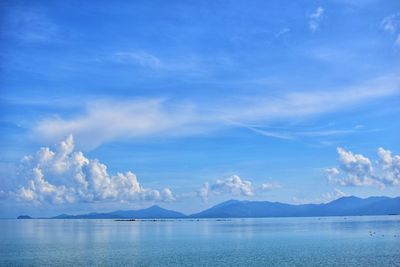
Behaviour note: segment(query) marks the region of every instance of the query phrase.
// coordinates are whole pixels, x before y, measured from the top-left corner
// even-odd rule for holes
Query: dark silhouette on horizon
[[[63,214],[56,216],[42,219],[169,219],[192,218],[246,218],[269,217],[287,217],[342,216],[382,215],[396,215],[400,214],[400,197],[393,198],[387,197],[371,197],[363,199],[353,196],[348,196],[337,199],[328,203],[318,204],[303,204],[297,205],[281,203],[279,202],[239,200],[228,200],[203,211],[189,215],[184,214],[176,211],[165,209],[156,205],[150,207],[145,209],[135,210],[121,210],[105,213],[91,213],[75,215]],[[21,215],[17,219],[32,219],[32,217],[25,215]]]

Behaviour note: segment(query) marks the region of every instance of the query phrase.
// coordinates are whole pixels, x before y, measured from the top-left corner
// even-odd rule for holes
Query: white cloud
[[[339,198],[345,196],[347,196],[347,194],[340,190],[335,188],[333,192],[329,192],[322,194],[322,198],[323,202],[328,202]]]
[[[351,185],[355,186],[366,185],[373,185],[373,176],[372,174],[373,170],[371,162],[369,159],[359,154],[354,154],[351,152],[339,147],[337,151],[339,155],[340,167],[341,170],[347,174],[347,178],[342,180],[342,185]]]
[[[252,196],[254,193],[253,194],[252,184],[251,182],[246,180],[242,180],[238,175],[233,175],[223,180],[217,180],[216,183],[211,185],[211,190],[214,192],[222,192],[220,193],[227,192],[236,195]]]
[[[284,94],[279,96],[237,97],[233,99],[227,99],[196,103],[186,102],[177,102],[165,99],[150,99],[97,101],[91,102],[86,105],[84,113],[70,118],[50,117],[40,121],[33,129],[35,137],[54,142],[71,133],[75,136],[79,143],[91,147],[95,147],[105,142],[123,138],[138,138],[157,135],[162,136],[176,136],[200,134],[228,127],[242,127],[261,122],[266,124],[278,120],[283,121],[287,120],[300,119],[332,112],[342,111],[349,107],[353,108],[361,103],[400,93],[400,78],[395,75],[378,78],[357,86],[330,91],[301,92]],[[261,130],[253,127],[253,131],[271,137],[293,139],[291,134]],[[304,136],[311,133],[299,133]],[[319,134],[331,134],[332,132]]]
[[[325,174],[329,181],[334,182],[337,177],[338,177],[340,173],[338,169],[334,167],[330,168],[325,169]]]
[[[400,185],[400,156],[396,155],[392,156],[391,151],[380,148],[378,150],[378,160],[375,164],[368,158],[360,154],[355,154],[342,148],[338,148],[337,150],[339,157],[339,161],[340,163],[338,168],[335,167],[326,169],[325,172],[327,178],[331,183],[335,183],[344,186],[368,186],[375,185],[381,187],[388,185],[392,186],[396,185]]]
[[[289,30],[291,29],[286,27],[281,29],[275,34],[275,38],[279,38],[289,33],[290,33],[291,30]]]
[[[37,202],[35,203],[44,202],[48,202],[56,204],[66,203],[70,203],[74,202],[74,193],[72,188],[68,188],[63,185],[57,186],[52,184],[45,180],[44,175],[42,171],[39,167],[34,167],[32,170],[32,179],[28,181],[28,185],[19,189],[17,196],[20,200],[24,200],[30,202]]]
[[[190,105],[178,105],[174,107],[167,105],[166,100],[158,99],[144,99],[133,101],[101,101],[88,104],[86,109],[86,113],[73,119],[51,118],[41,121],[34,131],[37,136],[43,136],[48,140],[58,140],[67,134],[71,133],[80,141],[91,147],[95,147],[106,141],[116,139],[122,137],[133,138],[146,136],[154,134],[166,134],[185,125],[189,125],[193,119],[193,113]]]
[[[294,134],[287,133],[280,131],[262,130],[258,128],[250,126],[246,126],[242,124],[243,127],[248,129],[257,134],[269,137],[271,137],[279,139],[294,140],[295,138]]]
[[[20,175],[27,183],[18,190],[16,196],[20,200],[37,203],[52,203],[56,204],[80,202],[107,201],[135,201],[139,200],[150,201],[174,201],[175,199],[171,190],[166,188],[161,191],[142,187],[135,174],[131,172],[121,173],[114,175],[108,174],[107,167],[96,159],[89,159],[84,156],[82,152],[74,152],[74,146],[73,137],[69,136],[65,141],[61,142],[54,152],[47,147],[43,147],[33,156],[24,157]]]
[[[171,190],[169,188],[165,188],[161,191],[161,195],[162,199],[166,202],[169,202],[176,201],[175,197]]]
[[[260,189],[263,191],[269,191],[275,189],[281,188],[283,187],[279,184],[271,182],[272,183],[265,183],[261,184]]]
[[[310,30],[314,32],[318,30],[322,21],[322,20],[324,16],[324,10],[322,7],[318,7],[311,15],[310,13],[309,20],[309,26]]]
[[[240,123],[242,124],[236,123],[240,126],[260,135],[277,138],[279,139],[294,140],[299,138],[316,137],[336,136],[341,135],[346,135],[358,132],[356,128],[352,129],[333,129],[335,130],[329,129],[311,129],[307,131],[296,129],[296,131],[291,131],[283,129],[278,130],[274,129],[269,129],[266,126],[267,130],[261,129],[261,127],[257,127]]]
[[[396,13],[388,16],[383,19],[381,23],[383,30],[392,34],[396,33],[400,27],[400,13]]]
[[[198,190],[198,196],[202,198],[205,201],[207,201],[209,196],[212,195],[228,194],[234,196],[253,196],[254,193],[251,181],[243,180],[237,175],[232,175],[224,179],[220,179],[216,180],[216,182],[212,184],[206,183]]]
[[[245,196],[254,196],[260,193],[277,189],[282,188],[282,186],[275,182],[271,182],[263,183],[258,186],[254,186],[252,182],[248,180],[244,180],[239,176],[234,174],[224,179],[217,179],[214,183],[210,183],[206,182],[197,190],[197,196],[201,198],[204,201],[208,201],[209,197],[213,196],[222,195],[228,195],[236,197]]]
[[[381,23],[382,29],[386,32],[394,36],[395,37],[395,41],[394,42],[395,46],[400,46],[400,13],[395,13],[384,18]]]
[[[322,194],[318,197],[314,198],[305,198],[293,197],[292,199],[294,203],[299,204],[305,204],[314,203],[312,204],[321,203],[327,203],[337,199],[348,195],[348,194],[336,188],[331,192],[327,192]]]
[[[209,196],[210,190],[209,183],[208,182],[204,183],[197,191],[197,195],[204,201],[207,201]]]
[[[390,150],[386,150],[382,148],[378,148],[378,163],[380,167],[381,171],[379,178],[380,177],[383,183],[393,185],[400,185],[400,155],[392,155],[392,153]]]

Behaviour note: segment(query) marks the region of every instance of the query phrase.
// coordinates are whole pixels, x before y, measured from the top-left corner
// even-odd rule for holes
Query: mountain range
[[[229,200],[198,213],[188,215],[175,211],[165,209],[155,205],[145,209],[137,210],[121,210],[105,213],[93,213],[74,215],[62,214],[48,219],[145,219],[166,219],[189,218],[222,218],[277,217],[301,217],[324,216],[350,216],[373,215],[385,215],[400,214],[400,197],[393,198],[387,197],[371,197],[363,199],[353,196],[348,196],[323,204],[308,204],[296,205],[277,202],[261,201],[249,201]],[[21,219],[29,219],[27,215],[18,217]]]
[[[383,197],[371,197],[364,199],[352,196],[348,197],[343,197],[325,204],[315,204],[293,205],[276,202],[260,201],[242,201],[232,200],[224,202],[211,208],[195,214],[190,215],[190,217],[199,218],[231,218],[254,217],[300,217],[323,216],[380,215],[396,214],[400,214],[400,197],[395,198]]]
[[[73,215],[63,214],[50,218],[53,219],[125,219],[129,218],[142,219],[149,219],[158,218],[160,219],[185,218],[188,216],[182,213],[162,208],[156,205],[150,207],[145,209],[135,210],[120,210],[107,213],[92,213],[77,215]]]

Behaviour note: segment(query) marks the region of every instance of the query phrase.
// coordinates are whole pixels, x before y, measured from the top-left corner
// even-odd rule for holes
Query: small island
[[[21,215],[16,218],[18,219],[33,219],[33,218],[27,215]]]

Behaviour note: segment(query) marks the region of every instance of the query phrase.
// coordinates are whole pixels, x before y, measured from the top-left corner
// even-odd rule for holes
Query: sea
[[[319,217],[297,218],[198,219],[121,221],[92,219],[86,220],[66,220],[46,219],[20,220],[6,219],[0,220],[0,266],[247,266],[303,266],[307,267],[318,266],[324,267],[331,266],[366,266],[371,267],[400,266],[400,216],[360,216],[358,217]]]

